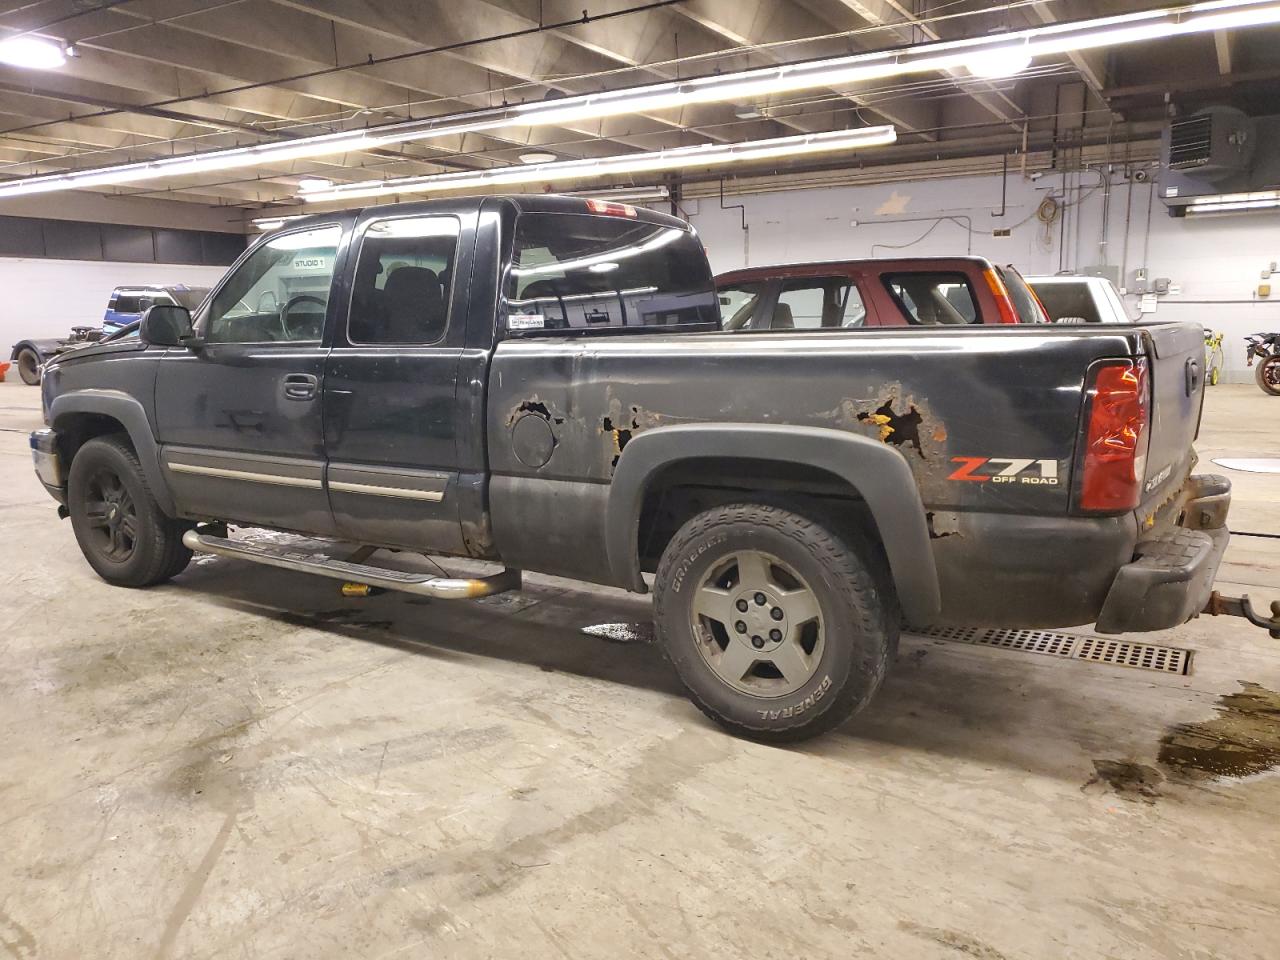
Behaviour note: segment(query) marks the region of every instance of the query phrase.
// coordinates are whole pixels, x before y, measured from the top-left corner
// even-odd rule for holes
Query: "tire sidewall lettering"
[[[793,706],[772,710],[760,710],[756,711],[761,720],[772,721],[791,719],[813,709],[823,698],[832,685],[831,677],[828,673],[822,679],[814,690]]]
[[[698,560],[709,551],[727,541],[727,536],[719,535],[702,542],[694,549],[685,554],[673,576],[671,584],[671,593],[680,594],[689,571]]]

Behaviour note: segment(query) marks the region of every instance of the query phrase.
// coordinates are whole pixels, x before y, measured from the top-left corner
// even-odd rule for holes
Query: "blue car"
[[[30,385],[39,385],[43,364],[58,354],[89,344],[136,334],[138,321],[145,310],[157,303],[182,305],[194,312],[209,292],[208,288],[177,285],[121,286],[112,290],[101,328],[90,326],[73,326],[69,337],[57,338],[24,339],[12,346],[11,357],[23,382]]]
[[[208,288],[193,287],[183,284],[171,285],[117,287],[112,291],[103,320],[103,332],[108,335],[125,325],[140,318],[141,314],[155,303],[183,305],[193,312],[208,293]]]

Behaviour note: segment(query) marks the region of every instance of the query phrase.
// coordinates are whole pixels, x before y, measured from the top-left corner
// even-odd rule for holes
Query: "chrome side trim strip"
[[[331,480],[328,487],[332,491],[356,493],[378,496],[438,502],[444,499],[444,492],[384,486]]]
[[[186,473],[278,485],[316,489],[322,489],[322,482],[317,479],[264,474],[254,472],[202,466],[193,464],[166,462],[168,469],[176,473]]]

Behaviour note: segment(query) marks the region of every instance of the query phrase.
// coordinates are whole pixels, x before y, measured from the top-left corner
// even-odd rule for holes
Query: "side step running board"
[[[183,543],[193,551],[213,554],[346,581],[353,581],[381,588],[442,599],[474,599],[521,588],[521,573],[517,570],[505,570],[489,577],[469,579],[439,577],[434,575],[393,570],[362,564],[289,552],[189,530],[183,536]]]

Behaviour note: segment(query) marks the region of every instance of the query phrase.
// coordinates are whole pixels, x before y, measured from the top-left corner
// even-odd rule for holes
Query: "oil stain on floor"
[[[1158,762],[1171,772],[1193,778],[1216,777],[1242,778],[1259,774],[1280,766],[1280,694],[1254,683],[1242,682],[1243,690],[1219,697],[1216,717],[1204,722],[1178,724],[1161,739]]]

